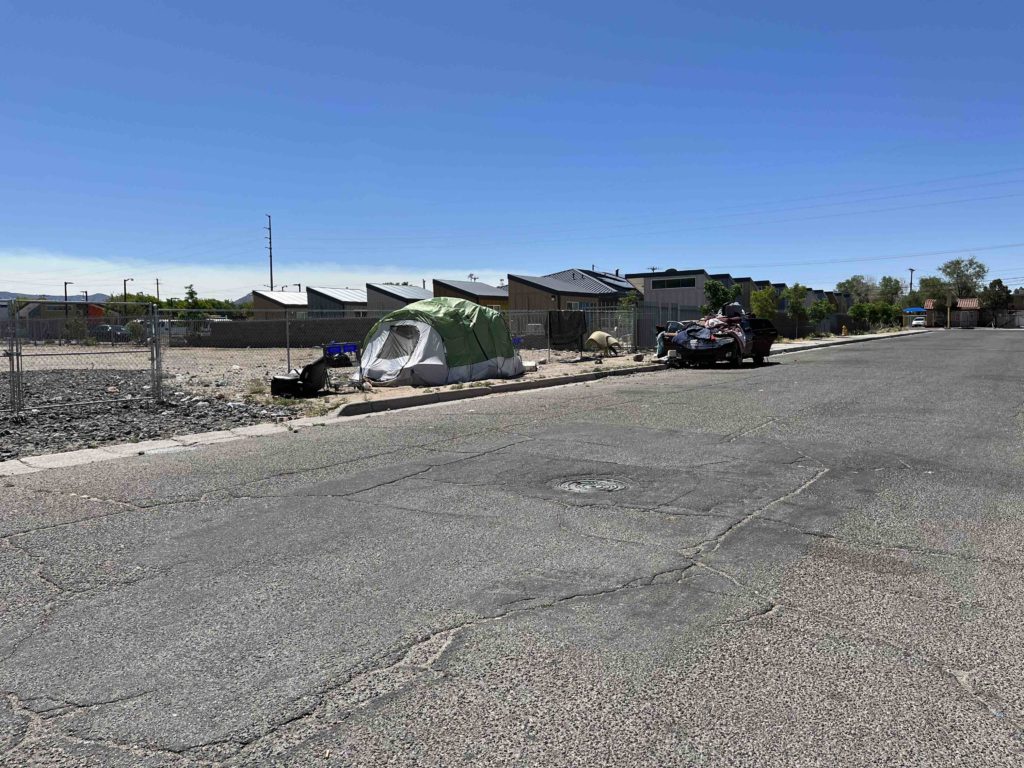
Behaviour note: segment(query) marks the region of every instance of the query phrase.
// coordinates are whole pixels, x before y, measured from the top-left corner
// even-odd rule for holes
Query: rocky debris
[[[246,403],[195,396],[177,388],[173,380],[165,382],[165,402],[157,403],[150,399],[151,381],[148,371],[100,370],[60,370],[25,372],[24,415],[15,420],[9,410],[10,388],[8,373],[0,373],[0,461],[27,456],[167,437],[277,421],[294,416],[295,412],[287,407]]]

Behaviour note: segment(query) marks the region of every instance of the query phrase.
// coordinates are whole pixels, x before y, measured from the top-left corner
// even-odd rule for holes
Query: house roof
[[[433,292],[419,286],[403,285],[379,284],[367,283],[367,291],[372,289],[400,299],[417,301],[426,299],[433,298]]]
[[[335,300],[342,303],[363,304],[367,304],[366,290],[364,289],[319,287],[307,286],[307,292],[314,292]]]
[[[732,282],[733,280],[732,276],[728,273],[720,273],[716,274],[710,274],[708,278],[713,279],[720,281],[727,280]]]
[[[764,280],[754,281],[755,286],[762,288],[767,287],[771,285],[770,281]]]
[[[956,299],[956,309],[961,310],[980,310],[980,302],[978,298],[960,298]],[[937,300],[930,298],[925,300],[924,309],[929,310],[935,310]]]
[[[743,276],[745,277],[737,277],[733,278],[734,282],[754,282],[751,277],[747,276]]]
[[[305,293],[285,291],[274,291],[254,290],[252,295],[261,297],[267,300],[282,306],[307,306],[307,298]]]
[[[581,269],[580,271],[618,290],[627,291],[635,291],[636,287],[623,275],[595,270],[591,270]]]
[[[612,285],[608,280],[599,277],[602,273],[593,272],[574,268],[565,270],[544,276],[545,277],[565,282],[577,286],[582,290],[576,292],[599,294],[611,294],[626,290],[636,290],[633,286],[626,281],[620,278],[628,287]]]
[[[596,280],[570,282],[570,281],[547,276],[540,276],[518,275],[509,274],[509,281],[515,280],[554,294],[585,295],[599,296],[617,293]]]
[[[625,275],[626,278],[652,277],[659,278],[657,277],[677,276],[682,275],[686,276],[693,275],[707,274],[704,269],[686,270],[669,269],[662,271],[652,271],[636,273],[630,273]]]
[[[465,294],[482,298],[508,298],[508,291],[507,287],[496,287],[482,282],[476,281],[445,280],[434,278],[433,282],[437,284],[443,285]]]

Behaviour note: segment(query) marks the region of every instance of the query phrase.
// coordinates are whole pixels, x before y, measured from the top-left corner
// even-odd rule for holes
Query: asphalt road
[[[991,766],[1024,764],[1024,552],[1024,333],[979,330],[947,332],[789,355],[769,367],[659,373],[386,414],[301,432],[0,480],[0,764],[191,766],[195,765],[596,766]],[[625,489],[574,494],[556,487],[565,480],[618,480]]]

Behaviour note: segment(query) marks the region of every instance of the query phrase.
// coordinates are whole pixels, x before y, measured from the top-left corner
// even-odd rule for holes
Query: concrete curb
[[[53,469],[76,466],[143,455],[153,455],[190,450],[203,446],[289,432],[297,432],[304,428],[325,426],[336,423],[338,417],[348,417],[446,402],[452,402],[494,394],[519,392],[593,381],[610,377],[666,370],[663,363],[655,363],[545,379],[537,379],[409,396],[374,402],[348,403],[324,417],[305,417],[279,423],[265,423],[225,430],[176,436],[167,438],[27,457],[0,462],[0,477],[10,477]],[[912,336],[932,332],[928,330],[895,333],[882,336],[853,337],[800,346],[795,349],[775,349],[772,355],[787,354],[834,346]]]
[[[21,475],[51,469],[71,467],[144,455],[153,455],[191,450],[199,446],[215,444],[298,430],[303,427],[319,425],[319,419],[298,419],[293,422],[260,424],[232,429],[176,436],[169,438],[128,443],[56,453],[32,456],[0,462],[0,477]]]
[[[347,417],[447,402],[451,402],[488,395],[532,390],[598,380],[603,378],[663,370],[663,364],[645,365],[611,369],[605,371],[563,376],[547,379],[535,379],[524,381],[517,381],[481,387],[468,387],[464,389],[414,395],[384,400],[345,404],[331,414],[335,416]]]
[[[818,343],[801,345],[797,347],[789,348],[782,347],[773,349],[770,355],[788,354],[815,349],[858,343],[887,340],[897,338],[923,335],[931,332],[931,330],[919,331],[915,330],[868,337],[848,337],[832,340],[826,340]]]

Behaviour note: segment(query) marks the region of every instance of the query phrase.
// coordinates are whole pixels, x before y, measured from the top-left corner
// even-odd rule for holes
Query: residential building
[[[499,311],[503,311],[509,309],[509,289],[505,286],[492,286],[486,283],[475,281],[443,280],[435,278],[433,282],[433,295],[437,297],[448,297],[468,300]]]
[[[705,303],[704,285],[709,276],[704,269],[690,270],[666,269],[668,270],[628,274],[624,276],[642,292],[645,305],[668,307],[669,306],[691,308],[699,307]]]
[[[304,317],[307,306],[307,296],[303,292],[254,290],[252,294],[253,314],[254,318],[265,319],[275,319],[283,316],[281,311],[292,310],[298,313],[295,317]]]
[[[756,289],[754,281],[749,277],[737,277],[732,279],[734,285],[740,286],[740,295],[738,300],[744,308],[749,311],[750,307],[751,297],[752,292]]]
[[[509,275],[509,306],[510,310],[584,309],[617,307],[622,297],[637,294],[637,290],[631,282],[619,274],[572,268],[545,276]]]
[[[382,311],[391,311],[421,300],[432,298],[434,293],[418,286],[377,283],[366,283],[367,308],[369,312]]]
[[[306,292],[309,317],[367,317],[367,293],[365,288],[339,288],[307,286]]]
[[[606,292],[618,294],[617,298],[637,292],[637,288],[617,270],[613,273],[599,271],[593,268],[589,270],[576,268],[571,268],[545,276],[566,281],[571,283],[589,286],[599,289],[598,283],[606,287]]]
[[[781,312],[785,312],[788,307],[788,300],[783,297],[783,293],[788,286],[784,283],[769,283],[774,288],[779,299],[778,306],[778,310]]]

